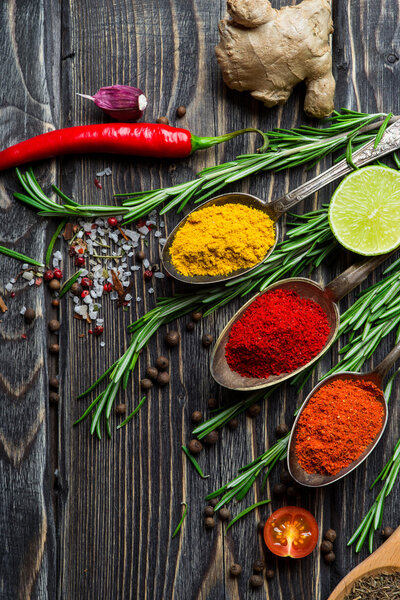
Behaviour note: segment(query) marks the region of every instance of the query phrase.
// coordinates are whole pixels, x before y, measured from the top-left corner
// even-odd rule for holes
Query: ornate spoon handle
[[[307,197],[338,178],[353,170],[352,166],[344,159],[329,169],[286,194],[272,203],[277,218],[300,201]],[[378,145],[374,149],[375,140],[372,140],[352,154],[352,161],[357,167],[362,166],[400,147],[400,119],[387,128]]]

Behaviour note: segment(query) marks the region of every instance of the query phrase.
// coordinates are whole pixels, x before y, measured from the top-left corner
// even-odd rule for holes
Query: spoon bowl
[[[382,437],[388,418],[388,410],[386,400],[382,397],[377,398],[383,408],[383,418],[382,427],[375,437],[358,458],[347,466],[334,475],[325,474],[309,473],[303,469],[298,460],[296,452],[296,448],[298,429],[298,422],[300,417],[310,400],[320,389],[333,381],[341,380],[368,381],[373,383],[381,389],[383,379],[377,370],[366,374],[351,372],[343,372],[329,376],[318,384],[309,394],[301,407],[293,426],[289,440],[288,451],[288,470],[295,481],[304,486],[309,487],[323,487],[333,483],[343,478],[359,466],[369,455],[374,449]]]
[[[227,281],[242,275],[254,269],[270,255],[275,248],[279,234],[278,223],[279,216],[274,208],[274,203],[266,204],[256,197],[252,195],[244,193],[231,193],[218,196],[202,204],[190,212],[187,216],[182,219],[169,235],[162,251],[162,262],[165,270],[174,278],[184,283],[195,284],[203,284],[218,283],[222,281]],[[184,275],[177,270],[171,258],[170,250],[177,233],[186,223],[190,216],[200,210],[213,206],[222,206],[228,204],[238,204],[258,210],[270,217],[274,224],[275,241],[259,262],[247,268],[238,269],[229,274],[219,275],[196,275],[190,276]]]

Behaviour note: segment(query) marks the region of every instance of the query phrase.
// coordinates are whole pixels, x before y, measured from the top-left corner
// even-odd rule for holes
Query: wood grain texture
[[[254,420],[242,415],[237,431],[221,430],[219,442],[202,453],[198,459],[209,479],[201,480],[181,452],[181,444],[190,441],[192,410],[199,409],[208,416],[207,397],[216,396],[221,404],[232,402],[236,396],[220,391],[209,376],[209,353],[200,343],[202,333],[211,333],[216,337],[241,303],[237,300],[200,323],[192,334],[185,331],[185,317],[172,326],[181,331],[181,347],[168,352],[163,343],[164,329],[149,343],[123,399],[131,411],[141,396],[138,383],[146,367],[160,354],[168,354],[171,364],[171,386],[153,389],[139,414],[127,427],[100,443],[90,436],[87,422],[74,429],[73,423],[87,405],[75,398],[128,346],[127,324],[151,308],[155,301],[139,274],[132,294],[143,299],[127,314],[104,299],[105,348],[92,336],[78,337],[88,329],[72,317],[71,300],[62,301],[59,370],[62,400],[50,416],[47,404],[45,302],[42,291],[22,289],[0,324],[2,359],[0,366],[0,490],[0,529],[3,533],[0,554],[0,598],[195,600],[325,600],[343,575],[368,555],[365,549],[358,556],[345,543],[376,495],[366,489],[383,465],[400,434],[398,405],[393,400],[390,421],[383,442],[365,464],[339,484],[320,491],[305,491],[293,501],[314,512],[321,529],[336,528],[336,564],[327,568],[318,553],[299,561],[278,560],[267,552],[256,527],[280,504],[275,500],[244,518],[224,536],[220,521],[212,532],[203,529],[204,496],[234,476],[239,467],[251,461],[275,441],[275,424],[285,421],[290,425],[295,407],[307,394],[313,382],[298,396],[291,385],[284,386],[262,406],[262,415]],[[186,105],[188,114],[178,122],[198,134],[214,134],[247,126],[288,128],[304,122],[303,105],[304,89],[300,85],[285,107],[268,110],[247,95],[228,90],[223,84],[214,54],[218,21],[225,13],[225,1],[191,0],[87,0],[58,3],[21,1],[0,4],[3,96],[0,103],[1,145],[54,127],[103,121],[103,116],[91,102],[75,96],[115,83],[138,85],[148,94],[147,121],[166,114],[174,125],[176,106]],[[394,0],[366,1],[335,0],[334,7],[333,65],[337,82],[336,105],[372,112],[391,110],[399,115],[399,3]],[[179,162],[103,157],[64,158],[35,168],[40,180],[49,184],[57,167],[57,182],[64,191],[84,203],[112,203],[112,193],[174,184],[192,177],[198,170],[255,148],[255,137],[241,138]],[[44,226],[30,210],[15,206],[9,191],[16,188],[13,173],[0,176],[0,239],[35,257],[42,256],[46,235]],[[231,187],[267,198],[276,197],[310,177],[302,169],[288,173],[260,175]],[[263,556],[277,575],[256,593],[247,586],[254,560]],[[17,306],[34,302],[39,316],[28,332],[29,344],[19,338],[23,328]],[[315,275],[317,281],[328,281],[351,263],[351,257],[342,253]],[[386,504],[384,526],[398,524],[398,484]],[[264,492],[256,485],[242,505],[269,497],[280,468],[273,472]],[[15,270],[14,262],[0,259],[0,294]],[[329,198],[331,187],[298,206],[298,211],[310,210]],[[92,184],[96,173],[108,165],[113,170],[100,191]],[[188,502],[188,514],[178,537],[170,537],[180,518],[182,501]],[[159,261],[158,245],[151,236],[146,251],[152,263]],[[175,290],[170,280],[157,281],[156,293],[171,295]],[[243,565],[243,574],[237,581],[228,576],[232,561]],[[337,347],[320,364],[321,373],[337,360]],[[392,337],[376,352],[375,365],[393,344]],[[165,220],[167,234],[180,218],[171,212]],[[54,463],[59,473],[55,491],[50,473]],[[57,544],[55,548],[52,497],[54,501]],[[232,504],[232,513],[237,514],[242,506]],[[68,260],[65,275],[73,274]],[[353,295],[341,302],[344,309]],[[56,365],[49,362],[51,375]],[[327,160],[317,168],[330,166]]]

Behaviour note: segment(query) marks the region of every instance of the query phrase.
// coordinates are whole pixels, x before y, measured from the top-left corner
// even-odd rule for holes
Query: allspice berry
[[[214,515],[214,508],[211,506],[206,506],[204,510],[204,516],[207,517],[213,517]]]
[[[275,574],[274,570],[270,568],[269,567],[266,571],[266,579],[268,580],[272,580],[274,578]]]
[[[289,429],[286,423],[280,423],[276,428],[275,432],[276,432],[277,437],[282,438],[280,437],[284,437],[289,431]]]
[[[215,507],[218,503],[219,502],[218,498],[214,498],[210,500],[209,503],[210,506]]]
[[[181,118],[185,116],[186,112],[186,107],[182,105],[183,106],[179,106],[176,111],[176,116],[179,118]]]
[[[51,291],[56,291],[60,290],[61,284],[59,280],[55,278],[51,280],[48,285]]]
[[[31,308],[28,308],[25,310],[24,317],[25,322],[29,324],[33,322],[36,316],[35,310]]]
[[[218,440],[219,435],[217,431],[215,430],[207,434],[203,439],[204,443],[211,445],[215,444]]]
[[[207,402],[208,406],[209,409],[213,409],[217,407],[217,403],[218,404],[216,399],[212,397],[210,397]]]
[[[201,422],[203,418],[203,416],[201,412],[197,410],[192,412],[191,418],[192,422],[197,423]]]
[[[286,494],[287,488],[285,484],[281,483],[277,483],[273,486],[272,491],[272,493],[275,497],[280,498],[281,498]]]
[[[261,406],[258,404],[254,404],[248,408],[246,412],[247,416],[253,418],[257,416],[261,413]]]
[[[204,522],[205,526],[207,529],[211,529],[215,527],[216,524],[214,518],[210,517],[206,517]]]
[[[195,323],[192,321],[190,321],[186,323],[186,329],[188,332],[192,332],[195,328]]]
[[[226,521],[230,519],[231,518],[231,514],[229,509],[225,507],[223,507],[219,510],[218,514],[220,519],[224,521]]]
[[[201,442],[200,441],[196,439],[193,439],[189,442],[188,447],[189,451],[193,454],[198,454],[203,450],[203,446]]]
[[[336,539],[337,536],[336,531],[331,528],[327,530],[324,535],[324,539],[325,539],[333,543]]]
[[[49,384],[50,388],[55,389],[53,390],[58,390],[59,388],[59,382],[57,378],[55,377],[51,377],[49,380]]]
[[[252,575],[249,580],[250,585],[251,587],[256,588],[261,587],[263,584],[263,579],[261,576],[257,575]]]
[[[298,493],[298,489],[294,486],[293,485],[288,487],[286,492],[288,497],[293,498],[295,498],[296,497]]]
[[[76,282],[74,283],[73,283],[70,289],[73,295],[78,296],[80,296],[83,290],[82,286],[78,283]]]
[[[156,119],[156,123],[160,124],[164,124],[168,125],[169,123],[169,121],[167,117],[166,116],[162,116]]]
[[[232,418],[234,419],[229,420],[227,424],[227,425],[230,430],[234,430],[238,428],[239,422],[237,418]]]
[[[230,569],[230,573],[231,577],[237,577],[241,574],[242,570],[242,567],[238,564],[235,563],[231,565]]]
[[[140,387],[145,390],[147,390],[151,389],[153,385],[151,380],[147,378],[145,378],[140,381]]]
[[[204,334],[202,337],[202,343],[203,347],[207,348],[210,347],[213,342],[214,338],[211,334]]]
[[[284,470],[283,470],[280,475],[280,482],[285,484],[285,485],[289,486],[293,484],[293,479],[288,471]]]
[[[384,539],[388,539],[394,532],[394,529],[391,527],[387,526],[382,529],[381,533],[384,538]]]
[[[158,369],[154,367],[150,366],[146,368],[146,377],[152,380],[154,380],[157,378],[158,374]]]
[[[49,397],[49,401],[52,403],[57,403],[59,400],[59,394],[56,392],[50,392]]]
[[[202,317],[202,313],[198,311],[192,313],[191,317],[194,322],[196,322],[200,321]]]
[[[169,361],[167,357],[163,356],[159,356],[156,361],[155,365],[157,369],[162,370],[164,370],[168,368],[169,366]]]
[[[48,326],[50,332],[55,332],[59,330],[60,328],[60,323],[58,320],[54,319],[53,319],[49,321]]]
[[[126,413],[126,404],[122,403],[121,404],[117,404],[115,409],[116,413],[122,415]]]
[[[170,330],[165,336],[164,341],[165,339],[165,344],[169,347],[174,347],[178,345],[180,341],[180,336],[178,332],[174,330]]]
[[[59,353],[59,348],[60,350],[59,344],[51,344],[49,348],[50,353],[55,355]]]
[[[255,561],[253,565],[253,572],[256,573],[260,573],[264,570],[265,566],[264,561],[261,559],[259,559]]]
[[[53,308],[58,308],[60,304],[60,302],[58,298],[54,298],[53,300],[52,298],[52,303],[51,303]]]
[[[143,250],[141,250],[137,252],[135,256],[136,260],[140,261],[140,262],[144,260],[145,258],[145,254]]]
[[[320,549],[323,554],[326,554],[332,551],[333,551],[333,543],[328,540],[323,540],[320,546]]]
[[[327,564],[331,564],[334,562],[335,562],[336,557],[335,553],[331,551],[331,552],[328,553],[324,555],[324,560]]]
[[[168,372],[164,371],[161,372],[157,374],[156,383],[157,381],[158,385],[163,386],[167,385],[170,381],[170,376]]]

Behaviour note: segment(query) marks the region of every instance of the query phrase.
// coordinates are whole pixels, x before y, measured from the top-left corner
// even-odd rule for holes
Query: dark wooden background
[[[285,418],[290,425],[297,398],[294,388],[284,388],[269,400],[258,420],[242,417],[237,432],[222,431],[218,445],[206,450],[199,459],[210,479],[200,480],[179,449],[190,438],[192,410],[207,412],[207,397],[221,394],[209,376],[208,353],[200,344],[202,331],[217,335],[238,306],[235,302],[204,321],[191,335],[184,330],[185,318],[177,326],[182,334],[181,350],[171,352],[172,384],[165,389],[154,389],[136,419],[109,441],[90,438],[87,422],[75,429],[71,426],[86,404],[75,397],[128,345],[127,324],[155,304],[138,275],[134,294],[146,299],[128,314],[103,301],[106,350],[92,336],[78,337],[87,329],[73,318],[70,300],[62,301],[59,372],[62,399],[56,409],[48,404],[48,377],[56,375],[56,362],[48,357],[47,321],[55,316],[47,292],[19,283],[0,324],[0,599],[143,599],[208,600],[264,598],[275,600],[325,600],[340,578],[367,555],[345,547],[350,535],[376,495],[367,490],[399,437],[399,407],[394,394],[390,422],[382,443],[369,460],[343,482],[321,491],[304,493],[295,501],[314,513],[321,528],[334,527],[338,532],[336,564],[327,568],[317,551],[304,560],[276,560],[267,553],[255,527],[279,504],[275,501],[236,524],[224,538],[221,523],[211,532],[205,531],[202,518],[205,495],[232,477],[238,469],[274,442],[274,426]],[[215,134],[245,126],[290,127],[304,122],[301,85],[285,107],[268,111],[245,94],[233,93],[223,85],[214,55],[218,21],[225,13],[225,0],[88,0],[55,2],[51,0],[1,0],[0,5],[0,148],[51,128],[102,121],[103,116],[92,104],[77,97],[76,92],[93,93],[102,86],[117,83],[139,85],[149,97],[147,121],[166,114],[174,124],[176,107],[184,103],[188,113],[180,123],[198,134]],[[336,106],[363,110],[400,112],[399,77],[400,62],[399,3],[394,0],[335,0],[333,51],[337,87]],[[104,157],[67,158],[35,165],[35,172],[44,186],[54,182],[83,203],[110,203],[112,193],[162,186],[186,180],[203,167],[254,148],[254,138],[243,138],[178,163]],[[41,258],[56,224],[40,218],[11,199],[17,185],[13,171],[0,175],[0,243]],[[279,194],[305,180],[305,172],[260,175],[235,187],[265,197]],[[146,365],[164,350],[161,332],[144,353],[125,398],[130,411],[139,399],[138,381]],[[253,560],[263,555],[276,572],[275,579],[256,592],[248,588]],[[398,483],[385,505],[384,525],[399,524]],[[0,295],[19,267],[12,259],[0,258]],[[318,279],[327,281],[349,263],[346,255],[319,274]],[[92,184],[96,172],[108,165],[113,169],[101,192]],[[34,307],[39,317],[27,327],[18,311],[23,304]],[[182,531],[174,540],[170,537],[180,517],[182,500],[190,506]],[[243,565],[242,577],[233,581],[227,573],[234,560]],[[270,487],[263,493],[255,487],[242,506],[269,496]],[[297,209],[310,209],[329,197],[329,189]],[[157,282],[157,294],[172,293],[170,281]],[[158,245],[151,241],[149,251],[153,263],[158,260]],[[393,338],[381,345],[375,362],[389,350]],[[335,349],[320,368],[327,369],[336,359]],[[172,212],[166,219],[168,231],[178,220]],[[269,487],[277,481],[279,473],[274,472]],[[241,508],[232,506],[235,515]]]

